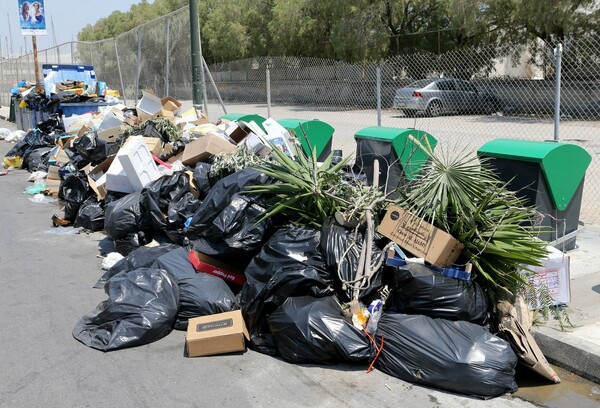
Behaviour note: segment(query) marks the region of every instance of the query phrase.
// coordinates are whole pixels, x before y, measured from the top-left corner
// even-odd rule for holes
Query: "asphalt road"
[[[57,205],[32,203],[22,192],[27,185],[28,172],[16,171],[0,178],[0,310],[3,326],[0,332],[0,407],[12,408],[17,407],[217,407],[396,407],[400,404],[409,407],[534,407],[530,403],[508,396],[484,401],[413,385],[376,371],[366,374],[366,367],[342,365],[335,366],[295,365],[250,350],[242,354],[197,358],[184,358],[184,333],[175,331],[160,341],[141,347],[105,353],[88,348],[72,338],[71,332],[77,321],[106,297],[103,291],[92,287],[101,275],[99,255],[110,243],[102,233],[65,236],[51,235],[51,215],[60,211]],[[11,145],[0,141],[0,157],[4,155]],[[0,128],[8,125],[0,122]]]

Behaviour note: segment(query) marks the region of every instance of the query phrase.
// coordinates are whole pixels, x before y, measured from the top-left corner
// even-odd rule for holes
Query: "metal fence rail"
[[[483,46],[442,53],[414,52],[379,61],[350,63],[314,58],[288,57],[260,57],[224,63],[216,63],[209,66],[215,86],[206,77],[209,117],[215,121],[222,113],[216,102],[219,93],[231,112],[266,114],[270,111],[275,118],[319,118],[335,127],[334,147],[350,154],[355,148],[353,136],[360,128],[377,125],[423,129],[439,139],[441,148],[473,152],[487,141],[500,137],[533,140],[553,140],[554,132],[556,83],[558,78],[555,51],[558,45],[529,39],[524,45]],[[132,106],[145,89],[161,96],[171,95],[183,101],[192,100],[189,16],[187,7],[111,39],[97,42],[74,42],[39,51],[39,63],[89,64],[95,67],[98,78],[108,83],[109,87],[120,90],[126,102]],[[593,208],[600,197],[600,164],[597,158],[600,150],[600,39],[591,36],[583,38],[572,38],[562,43],[560,95],[560,140],[581,145],[594,157],[586,178],[582,216],[584,222],[600,222],[600,214]],[[395,91],[418,79],[427,77],[449,77],[468,80],[478,91],[495,95],[500,104],[492,109],[482,105],[479,112],[448,112],[436,118],[421,114],[410,115],[394,106]],[[17,58],[0,60],[0,104],[8,104],[12,87],[21,79],[34,80],[33,56],[29,54]]]

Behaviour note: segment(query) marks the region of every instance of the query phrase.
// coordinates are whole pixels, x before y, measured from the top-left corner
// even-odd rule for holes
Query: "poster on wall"
[[[44,4],[44,0],[18,0],[20,25],[22,35],[46,35],[46,22]]]

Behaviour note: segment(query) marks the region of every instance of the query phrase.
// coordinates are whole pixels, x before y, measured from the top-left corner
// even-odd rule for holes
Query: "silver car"
[[[406,116],[413,117],[419,112],[423,112],[427,116],[435,117],[448,112],[467,113],[478,113],[489,114],[501,110],[501,104],[498,98],[494,95],[484,91],[479,91],[473,84],[468,81],[450,78],[421,79],[403,88],[397,89],[394,99],[394,108],[402,110]]]

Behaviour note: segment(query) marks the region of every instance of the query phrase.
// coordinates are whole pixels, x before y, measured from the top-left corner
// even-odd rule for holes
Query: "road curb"
[[[599,347],[595,346],[588,342],[568,335],[568,334],[546,327],[535,327],[531,329],[531,333],[549,362],[563,368],[591,381],[600,384],[600,353],[598,353]]]

